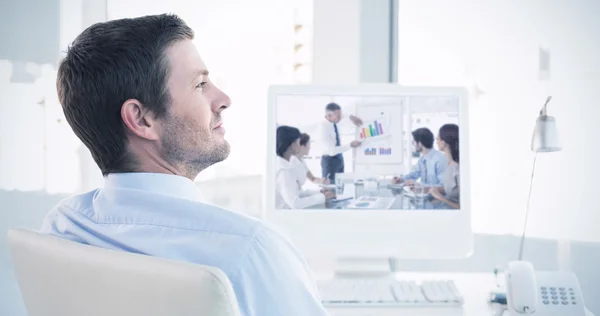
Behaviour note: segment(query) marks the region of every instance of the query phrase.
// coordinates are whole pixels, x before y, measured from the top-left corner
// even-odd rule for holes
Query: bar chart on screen
[[[365,106],[357,108],[357,116],[362,120],[363,124],[356,129],[356,136],[362,145],[356,152],[357,163],[362,164],[386,164],[401,163],[402,159],[402,105],[381,105],[379,106]]]
[[[379,148],[379,154],[382,155],[391,155],[392,153],[392,148]]]
[[[365,125],[359,129],[359,138],[361,141],[369,143],[389,137],[392,133],[386,132],[388,124],[382,122],[382,120],[374,120],[370,123]],[[380,151],[375,150],[375,155]]]
[[[381,148],[383,147],[377,148],[371,148],[373,147],[364,149],[364,155],[370,156],[379,155],[392,155],[392,148]]]
[[[385,135],[381,121],[374,120],[372,123],[368,124],[368,126],[362,127],[360,133],[360,138],[363,139],[372,137],[381,136]]]

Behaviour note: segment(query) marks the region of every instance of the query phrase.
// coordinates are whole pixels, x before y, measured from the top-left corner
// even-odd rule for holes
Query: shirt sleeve
[[[295,158],[295,162],[294,160],[296,170],[298,178],[298,181],[300,185],[301,186],[305,184],[308,176],[308,171],[309,171],[305,161],[302,159]]]
[[[409,180],[414,180],[418,179],[421,175],[421,164],[422,162],[420,158],[417,163],[411,172],[402,176],[402,180],[404,181]]]
[[[306,161],[302,160],[300,161],[301,163],[305,174],[308,174],[309,170],[308,165],[307,166]]]
[[[344,144],[336,147],[335,137],[330,136],[335,133],[330,129],[330,124],[326,123],[322,123],[320,127],[319,132],[319,137],[324,148],[324,154],[330,156],[334,156],[342,153],[350,149],[352,147],[348,144]]]
[[[296,177],[293,169],[285,169],[278,172],[276,181],[277,189],[285,203],[292,209],[300,209],[309,207],[315,205],[325,203],[325,197],[322,193],[307,196],[303,196],[298,186]]]
[[[460,170],[458,167],[455,171],[455,179],[457,186],[460,186]]]
[[[72,223],[64,213],[60,211],[59,206],[55,206],[45,217],[39,230],[40,233],[59,237],[65,239],[80,243],[87,243],[82,236],[86,236],[87,231],[79,225],[73,225]]]
[[[271,229],[265,228],[258,233],[246,257],[239,259],[243,261],[234,285],[244,294],[238,300],[241,309],[248,311],[247,316],[283,315],[290,316],[328,316],[327,312],[321,303],[314,278],[306,262],[290,242],[282,235]]]
[[[438,183],[439,183],[443,185],[444,181],[444,175],[446,171],[447,163],[445,156],[441,156],[436,162],[436,174]]]

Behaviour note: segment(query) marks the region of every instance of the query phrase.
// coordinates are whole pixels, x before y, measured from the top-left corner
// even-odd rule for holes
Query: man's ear
[[[157,121],[153,113],[139,102],[137,99],[129,99],[124,102],[121,108],[121,117],[125,125],[129,131],[139,137],[149,140],[159,140],[159,135],[157,131]]]

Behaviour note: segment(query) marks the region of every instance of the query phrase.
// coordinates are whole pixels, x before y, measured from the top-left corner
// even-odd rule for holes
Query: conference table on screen
[[[335,202],[328,202],[324,204],[319,204],[309,207],[309,209],[346,209],[352,200],[363,196],[378,197],[395,198],[389,209],[400,209],[409,210],[414,209],[435,209],[439,208],[439,203],[431,198],[431,195],[426,194],[420,195],[416,195],[412,192],[399,185],[393,185],[391,179],[383,179],[378,179],[372,180],[377,182],[376,186],[367,189],[366,181],[356,181],[349,179],[344,180],[343,189],[345,191],[354,192],[353,199],[347,199]]]

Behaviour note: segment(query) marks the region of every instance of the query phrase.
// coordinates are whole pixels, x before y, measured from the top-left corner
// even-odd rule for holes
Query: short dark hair
[[[332,102],[328,104],[327,104],[325,108],[326,111],[332,111],[341,110],[341,107],[336,103]]]
[[[412,133],[413,138],[416,143],[420,143],[425,147],[429,149],[433,148],[434,136],[432,132],[427,128],[421,128],[414,130]]]
[[[298,128],[283,125],[277,128],[276,137],[276,154],[282,158],[284,154],[289,148],[293,143],[301,137],[301,134]]]
[[[104,175],[114,172],[134,171],[136,160],[128,153],[125,129],[120,113],[123,103],[129,99],[136,99],[146,107],[158,118],[163,117],[171,100],[167,85],[170,68],[165,52],[169,46],[180,40],[193,39],[194,34],[184,21],[175,15],[163,14],[129,19],[120,19],[94,24],[82,32],[69,47],[64,58],[60,63],[57,76],[57,85],[58,95],[66,118],[75,133],[91,152],[92,156]]]
[[[302,133],[300,137],[300,145],[304,146],[307,145],[310,140],[310,136],[308,134],[304,133]]]

